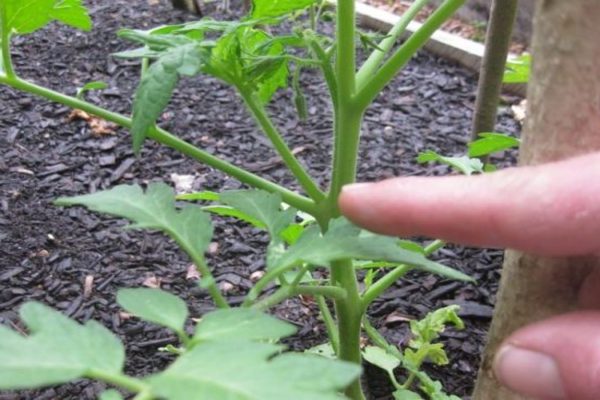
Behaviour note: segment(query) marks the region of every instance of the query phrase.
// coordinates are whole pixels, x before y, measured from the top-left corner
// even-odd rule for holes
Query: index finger
[[[597,253],[600,249],[600,152],[567,160],[533,167],[512,168],[490,174],[469,177],[457,176],[436,178],[420,177],[396,178],[377,183],[349,185],[344,188],[339,201],[342,212],[355,223],[373,231],[391,235],[404,236],[422,235],[474,246],[511,248],[542,255],[579,255]]]

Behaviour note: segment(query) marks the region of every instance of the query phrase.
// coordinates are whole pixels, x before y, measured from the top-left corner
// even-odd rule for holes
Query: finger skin
[[[359,225],[376,232],[399,236],[422,235],[475,246],[512,248],[540,255],[580,255],[600,252],[600,153],[592,154],[541,166],[512,168],[490,174],[469,177],[457,176],[436,178],[422,177],[396,178],[377,183],[345,187],[341,195],[339,204],[343,214]]]
[[[521,329],[508,338],[505,343],[520,348],[529,350],[547,355],[553,358],[558,365],[563,388],[566,393],[566,400],[598,400],[600,396],[600,311],[582,311],[556,317]],[[532,370],[530,377],[524,376],[523,380],[531,379],[533,382],[538,371]],[[498,378],[502,381],[502,376],[497,371]]]

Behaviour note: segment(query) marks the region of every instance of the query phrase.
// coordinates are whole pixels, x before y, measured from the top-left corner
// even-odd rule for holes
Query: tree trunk
[[[486,37],[485,52],[481,67],[471,135],[473,140],[477,140],[479,133],[494,132],[497,118],[497,112],[507,58],[511,41],[513,29],[517,14],[518,0],[493,0],[491,10]]]
[[[600,150],[600,80],[598,76],[600,62],[600,2],[596,0],[538,0],[534,25],[533,50],[533,74],[529,89],[529,117],[525,128],[521,159],[523,165],[537,164],[561,159],[580,154]],[[600,259],[594,256],[571,258],[546,258],[508,250],[506,256],[494,317],[473,398],[477,400],[523,399],[499,386],[492,373],[493,358],[500,343],[517,329],[532,322],[575,309],[577,305],[578,291],[584,279],[595,268],[600,268]]]

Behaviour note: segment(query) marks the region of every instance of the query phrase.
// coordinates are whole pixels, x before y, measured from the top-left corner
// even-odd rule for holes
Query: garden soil
[[[192,317],[198,318],[213,308],[207,293],[197,285],[197,276],[190,272],[190,261],[169,240],[158,234],[121,229],[126,223],[77,208],[64,209],[51,205],[56,197],[89,193],[116,185],[160,181],[195,190],[241,189],[240,183],[153,142],[147,142],[139,159],[132,154],[129,133],[48,101],[0,87],[0,324],[23,331],[17,310],[25,301],[41,301],[82,322],[92,319],[100,321],[121,338],[127,346],[127,372],[141,377],[164,368],[172,359],[158,348],[177,342],[170,332],[122,313],[115,301],[116,290],[125,287],[159,287],[182,297],[190,307]],[[372,181],[396,176],[443,175],[451,172],[445,166],[419,165],[414,161],[419,151],[434,150],[450,156],[465,153],[476,87],[475,76],[463,69],[424,52],[419,54],[387,89],[364,119],[359,180]],[[91,33],[82,33],[55,24],[31,36],[13,38],[16,69],[26,79],[72,95],[84,83],[99,80],[108,83],[109,89],[89,94],[88,100],[122,113],[128,113],[139,75],[138,62],[117,60],[109,54],[133,47],[116,36],[120,27],[147,29],[162,24],[188,21],[195,17],[171,9],[167,0],[87,0],[96,26]],[[443,369],[427,366],[432,376],[442,381],[447,390],[465,398],[472,388],[492,311],[502,258],[502,251],[450,246],[435,253],[435,259],[475,277],[477,284],[464,284],[417,272],[398,282],[368,309],[371,320],[392,343],[403,347],[409,341],[408,321],[447,304],[459,304],[466,326],[464,331],[449,330],[442,335],[451,360]],[[185,80],[159,121],[160,125],[206,150],[275,181],[297,188],[293,178],[287,173],[233,91],[215,79],[201,77]],[[330,164],[332,119],[325,86],[316,71],[305,71],[301,80],[310,101],[307,121],[297,120],[290,90],[280,92],[269,109],[298,156],[325,188]],[[208,259],[231,304],[239,304],[255,278],[264,268],[265,235],[244,224],[215,217],[215,234]],[[298,334],[285,342],[294,350],[303,350],[327,340],[314,303],[309,297],[289,300],[272,310],[277,316],[298,326]],[[0,399],[94,399],[106,387],[103,383],[81,382],[37,391],[0,394]],[[367,368],[373,398],[387,398],[389,386],[375,368]],[[506,107],[501,110],[500,131],[518,134],[520,128]],[[512,153],[495,160],[506,165],[515,161]]]

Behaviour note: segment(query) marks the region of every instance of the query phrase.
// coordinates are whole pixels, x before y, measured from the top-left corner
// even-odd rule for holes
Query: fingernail
[[[358,192],[365,191],[370,187],[372,186],[372,183],[353,183],[355,184],[350,184],[343,186],[342,191],[347,193],[352,192]]]
[[[496,357],[494,364],[494,370],[496,375],[500,382],[509,388],[523,395],[550,400],[561,400],[566,398],[562,383],[558,366],[553,358],[545,354],[521,348],[511,345],[506,345],[501,348]]]

